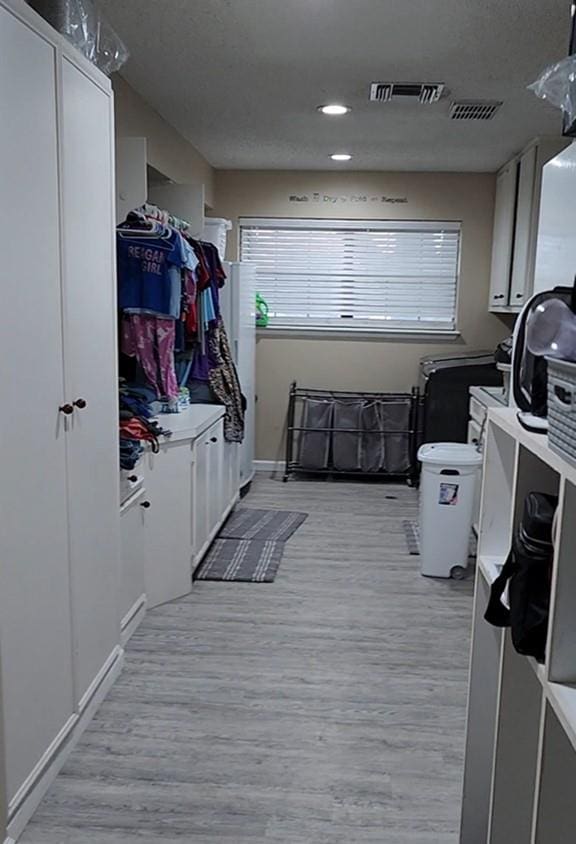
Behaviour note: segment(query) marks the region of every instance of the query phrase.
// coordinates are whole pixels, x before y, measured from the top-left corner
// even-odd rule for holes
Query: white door
[[[76,698],[79,702],[119,641],[118,612],[119,558],[119,496],[116,346],[116,299],[114,245],[113,123],[111,95],[65,58],[62,67],[62,129],[65,322],[65,371],[67,395],[76,403],[68,443],[70,539]]]
[[[1,278],[4,304],[0,318],[0,392],[4,411],[0,422],[0,614],[5,751],[8,795],[11,799],[73,712],[66,502],[65,417],[57,410],[65,401],[62,366],[55,60],[55,48],[0,6],[0,110],[3,116],[0,134],[0,224]]]
[[[494,219],[491,272],[490,307],[508,306],[509,300],[515,218],[517,183],[518,175],[518,163],[514,159],[499,172],[497,180]]]
[[[209,448],[206,438],[203,434],[192,445],[192,455],[193,465],[192,478],[191,513],[193,544],[193,560],[198,563],[201,555],[205,549],[209,534],[209,499],[210,495],[209,486]]]
[[[145,518],[146,508],[141,505],[147,502],[146,491],[142,490],[134,496],[134,501],[121,512],[121,567],[120,590],[120,617],[123,622],[123,629],[129,621],[135,606],[143,597],[145,593],[145,564],[146,552],[145,529]]]
[[[149,608],[170,601],[191,591],[191,572],[192,540],[190,518],[191,482],[191,453],[188,440],[165,445],[158,454],[147,454],[143,462],[142,470],[146,492],[146,499],[150,505],[145,511],[146,532],[145,582]]]
[[[522,155],[520,163],[516,215],[510,296],[509,305],[520,308],[523,304],[532,287],[532,259],[534,243],[533,218],[533,212],[537,159],[537,146],[533,145]]]

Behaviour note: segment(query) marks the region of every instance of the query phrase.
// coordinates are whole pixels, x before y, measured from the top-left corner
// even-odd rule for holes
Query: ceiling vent
[[[445,88],[444,83],[401,83],[377,82],[371,84],[370,91],[370,101],[385,102],[401,99],[414,99],[423,104],[429,104],[437,102],[442,96]]]
[[[454,120],[476,120],[492,120],[502,105],[502,101],[472,100],[466,101],[456,101],[451,104],[449,117]]]

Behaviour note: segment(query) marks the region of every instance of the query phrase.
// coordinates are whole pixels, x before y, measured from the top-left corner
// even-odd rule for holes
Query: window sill
[[[461,334],[457,329],[449,330],[381,329],[371,329],[361,328],[357,329],[328,327],[302,328],[274,327],[270,326],[266,328],[257,328],[256,333],[258,339],[265,337],[285,338],[357,340],[370,339],[380,341],[388,341],[395,338],[399,340],[428,341],[436,339],[449,341],[458,340]]]

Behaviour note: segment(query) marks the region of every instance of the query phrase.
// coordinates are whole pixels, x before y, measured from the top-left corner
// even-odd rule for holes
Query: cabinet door
[[[518,161],[514,160],[499,172],[497,179],[493,234],[490,298],[490,307],[499,307],[508,305],[510,288],[516,201],[518,170]]]
[[[198,563],[208,541],[209,533],[209,447],[206,437],[202,435],[192,445],[193,455],[192,491],[191,500],[191,514],[193,537],[193,556],[195,563]]]
[[[147,454],[144,461],[143,472],[147,499],[151,506],[145,510],[146,540],[145,579],[149,608],[166,602],[191,592],[191,569],[192,541],[190,519],[191,481],[191,453],[188,440],[164,446],[158,454]]]
[[[228,509],[237,496],[239,491],[240,481],[239,482],[240,444],[224,442],[224,453],[223,457],[224,463],[224,510]]]
[[[80,701],[118,642],[119,521],[118,428],[116,355],[116,296],[115,292],[112,103],[110,94],[65,58],[62,64],[62,121],[64,264],[64,352],[67,395],[77,403],[68,438],[69,505],[75,678],[76,699]]]
[[[0,433],[0,603],[5,762],[8,796],[10,800],[73,713],[69,578],[67,536],[64,417],[57,410],[64,401],[62,362],[55,56],[52,46],[0,5],[0,109],[4,117],[0,137],[0,235],[4,305],[0,317],[0,389],[3,405]]]
[[[145,563],[146,553],[145,530],[145,509],[141,505],[146,502],[146,491],[144,489],[134,497],[134,501],[123,510],[121,516],[121,558],[120,599],[120,616],[123,630],[129,622],[135,607],[145,594]]]
[[[524,304],[527,293],[531,288],[532,260],[535,244],[534,218],[533,210],[537,157],[537,145],[532,145],[522,156],[520,162],[516,214],[513,257],[512,262],[512,275],[509,304],[519,308]]]
[[[210,537],[214,533],[224,511],[225,488],[224,475],[224,447],[223,422],[221,421],[210,428],[206,435],[206,439],[208,451],[208,503],[209,531]]]

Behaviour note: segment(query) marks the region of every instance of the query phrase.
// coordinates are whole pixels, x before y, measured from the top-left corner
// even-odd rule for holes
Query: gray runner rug
[[[284,542],[253,539],[239,539],[217,538],[208,552],[204,561],[195,577],[196,580],[215,581],[258,582],[273,582],[277,573],[284,550]]]
[[[235,510],[219,533],[219,538],[226,539],[237,539],[266,540],[280,542],[288,540],[301,524],[306,520],[307,514],[293,511],[240,508]]]
[[[403,520],[403,526],[409,555],[420,555],[420,534],[418,521],[414,520]],[[469,556],[473,557],[476,556],[477,548],[477,540],[475,534],[472,532],[470,539],[470,549]]]

